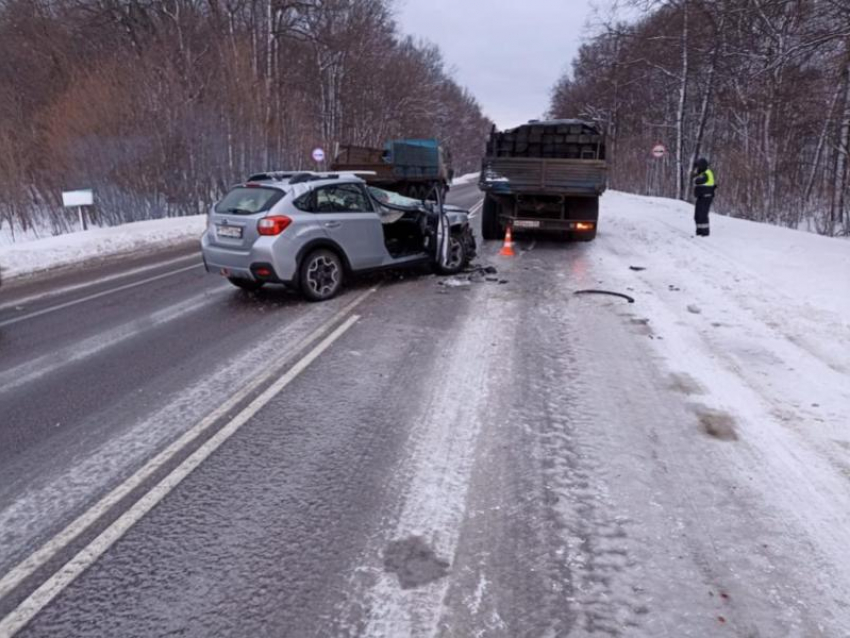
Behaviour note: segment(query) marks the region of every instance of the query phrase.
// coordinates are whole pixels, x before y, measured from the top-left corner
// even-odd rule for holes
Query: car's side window
[[[338,185],[321,187],[315,191],[316,197],[315,212],[323,213],[328,212],[369,212],[373,210],[371,203],[364,190],[358,184],[342,184]]]
[[[314,212],[321,213],[330,213],[337,212],[337,198],[334,192],[335,187],[324,187],[315,190],[315,201]]]
[[[298,209],[304,212],[314,212],[313,197],[314,193],[312,191],[302,195],[293,201],[293,205]]]

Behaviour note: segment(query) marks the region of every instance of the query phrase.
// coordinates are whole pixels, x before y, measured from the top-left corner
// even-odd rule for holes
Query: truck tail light
[[[273,236],[281,234],[291,223],[293,221],[287,216],[280,215],[278,216],[271,216],[263,218],[258,221],[257,227],[259,235]]]
[[[591,231],[594,227],[594,223],[583,222],[579,222],[575,224],[575,229],[579,231]]]

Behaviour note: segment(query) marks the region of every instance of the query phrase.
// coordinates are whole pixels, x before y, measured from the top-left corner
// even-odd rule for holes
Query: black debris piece
[[[493,275],[497,274],[497,270],[494,266],[490,266],[470,265],[462,272],[469,274],[481,273],[489,275]]]
[[[633,271],[641,271],[646,270],[646,267],[638,266],[629,266],[629,269]]]
[[[579,290],[573,293],[577,295],[590,294],[597,294],[614,296],[619,297],[625,299],[630,303],[635,303],[634,298],[626,294],[617,292],[604,290],[594,289],[588,289],[584,290]]]

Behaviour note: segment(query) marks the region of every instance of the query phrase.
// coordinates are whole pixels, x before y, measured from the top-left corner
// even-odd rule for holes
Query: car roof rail
[[[340,175],[337,173],[326,173],[304,172],[293,174],[289,179],[289,183],[294,184],[327,179],[337,179]]]
[[[249,176],[246,181],[278,181],[287,180],[298,173],[294,171],[265,171],[267,172],[254,173]]]
[[[267,171],[251,174],[246,180],[246,182],[279,181],[286,181],[290,184],[297,184],[312,181],[355,177],[361,179],[366,176],[373,176],[377,174],[373,171],[343,171],[327,172],[305,171]]]

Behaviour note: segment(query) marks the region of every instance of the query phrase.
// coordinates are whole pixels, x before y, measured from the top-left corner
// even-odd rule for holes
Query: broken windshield
[[[421,210],[422,204],[420,200],[404,196],[394,192],[384,190],[373,186],[369,186],[369,190],[374,199],[380,204],[392,208],[400,208],[410,210]]]

